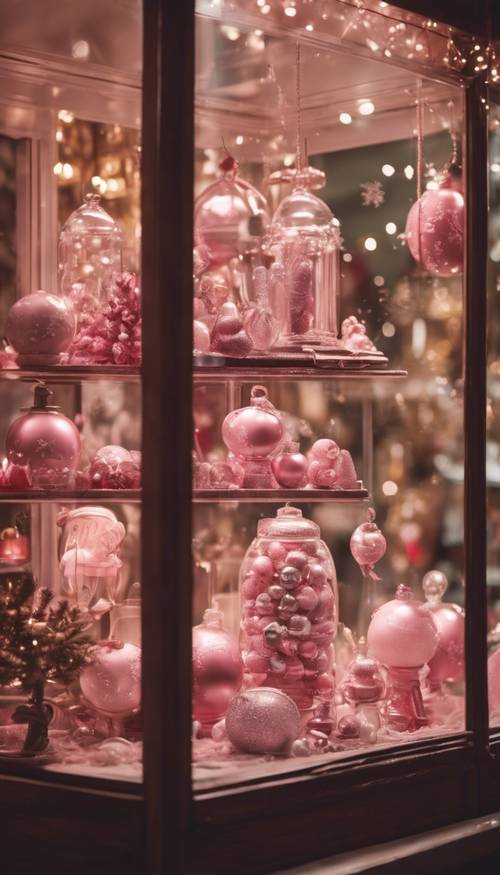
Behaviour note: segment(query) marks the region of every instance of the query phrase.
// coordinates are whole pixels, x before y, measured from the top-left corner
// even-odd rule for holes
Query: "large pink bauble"
[[[260,390],[260,387],[253,387],[251,406],[233,411],[226,416],[222,426],[222,437],[229,450],[239,457],[259,459],[265,459],[278,447],[283,437],[283,425],[281,419],[267,399],[267,393],[259,395],[256,390]]]
[[[225,721],[227,735],[232,744],[238,751],[256,754],[274,754],[286,751],[299,734],[300,726],[300,713],[294,701],[286,694],[276,688],[261,687],[247,690],[234,697],[228,708]]]
[[[28,467],[34,487],[46,489],[73,486],[80,453],[81,443],[80,434],[74,423],[58,411],[47,406],[37,406],[37,393],[42,387],[35,389],[35,406],[13,421],[7,433],[5,447],[8,460],[13,464]]]
[[[438,631],[431,614],[425,605],[414,597],[410,588],[400,584],[396,591],[396,597],[383,605],[375,611],[368,629],[367,641],[370,654],[388,667],[415,668],[427,664],[437,650],[439,640]]]
[[[80,673],[80,685],[83,696],[96,709],[106,714],[119,716],[135,711],[139,708],[141,700],[141,649],[134,644],[109,641],[95,647],[93,662]]]
[[[490,715],[500,716],[500,648],[492,653],[488,659],[488,685],[489,707]]]
[[[202,734],[209,734],[212,726],[223,717],[231,699],[241,687],[243,668],[238,642],[222,625],[223,615],[217,610],[208,609],[205,613],[202,624],[194,627],[192,633],[192,655],[193,695],[192,700],[193,718],[201,723]]]
[[[41,290],[21,297],[10,309],[6,321],[6,332],[9,342],[19,355],[20,365],[37,364],[53,364],[58,362],[60,353],[65,351],[70,345],[75,335],[76,323],[74,314],[69,304],[61,298]]]
[[[437,649],[434,655],[428,663],[429,671],[427,681],[432,684],[444,681],[455,681],[462,680],[464,675],[464,656],[465,616],[462,610],[458,605],[442,602],[442,598],[448,586],[448,582],[444,574],[437,570],[432,570],[425,575],[422,584],[427,601],[426,606],[431,613],[438,631],[439,641]]]
[[[463,266],[464,238],[464,198],[460,192],[444,187],[426,191],[412,206],[408,214],[405,233],[410,251],[414,259],[421,264],[427,272],[435,276],[453,276],[461,273]]]
[[[304,488],[307,482],[307,476],[308,462],[306,457],[301,453],[297,451],[283,453],[275,457],[272,461],[272,469],[277,482],[281,487],[289,489],[297,489]]]

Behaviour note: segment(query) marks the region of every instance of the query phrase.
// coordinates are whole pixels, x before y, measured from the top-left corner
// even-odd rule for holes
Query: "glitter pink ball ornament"
[[[428,723],[424,710],[418,675],[420,669],[430,661],[437,649],[439,641],[438,631],[431,613],[423,603],[415,599],[410,588],[400,584],[396,591],[396,597],[383,605],[374,613],[368,631],[367,640],[369,653],[388,668],[390,680],[386,712],[388,721],[392,727],[401,731],[413,731]]]
[[[192,701],[193,719],[199,722],[202,735],[209,735],[213,726],[223,717],[230,701],[241,686],[243,667],[238,644],[234,638],[223,626],[223,613],[215,609],[206,609],[201,625],[193,627],[192,640],[193,696]]]
[[[278,689],[263,687],[246,690],[233,698],[227,710],[225,725],[228,738],[238,751],[256,754],[276,754],[286,752],[297,737],[300,729],[300,714],[296,705],[290,697]]]
[[[47,403],[52,392],[42,382],[35,386],[33,407],[29,408],[11,424],[7,433],[5,447],[8,460],[16,466],[27,466],[28,475],[34,487],[46,489],[59,488],[71,488],[74,484],[81,445],[80,433],[73,422],[59,412],[58,408]]]
[[[91,487],[95,489],[136,489],[141,487],[141,455],[139,451],[130,451],[118,445],[108,445],[99,449],[91,461],[88,472]]]
[[[436,569],[425,574],[422,585],[426,599],[426,606],[431,613],[438,632],[439,640],[437,650],[428,663],[429,673],[426,678],[426,682],[432,687],[439,686],[444,681],[455,681],[462,680],[464,675],[464,658],[465,614],[458,605],[443,602],[442,598],[447,589],[448,583],[445,575]]]
[[[281,418],[269,400],[266,389],[261,386],[254,386],[251,391],[251,402],[250,406],[233,411],[225,417],[222,427],[222,436],[225,444],[244,468],[245,472],[243,487],[257,489],[276,488],[277,484],[272,471],[270,456],[279,446],[283,438],[284,430]]]
[[[21,297],[10,309],[6,321],[6,334],[11,345],[18,354],[18,361],[21,366],[30,365],[57,364],[59,360],[59,354],[63,352],[71,345],[76,329],[76,320],[70,305],[61,298],[41,290]]]
[[[92,663],[80,673],[80,685],[83,697],[95,708],[110,716],[126,715],[138,709],[141,701],[141,649],[133,644],[110,640],[100,643],[94,650]]]
[[[413,204],[408,215],[405,234],[412,257],[431,275],[446,277],[461,274],[463,267],[464,235],[464,199],[461,193],[448,187],[445,181],[439,189],[428,190]]]
[[[350,540],[350,549],[354,559],[360,567],[364,576],[369,576],[373,579],[379,579],[374,571],[374,566],[384,555],[386,551],[386,540],[383,534],[375,522],[375,512],[371,507],[367,513],[367,521],[358,526],[354,531]]]
[[[489,707],[490,715],[500,716],[500,648],[492,653],[488,659],[488,685]]]
[[[282,487],[288,489],[300,489],[305,487],[307,483],[307,475],[308,463],[307,459],[299,450],[298,444],[292,444],[282,453],[272,459],[272,469],[277,482]]]

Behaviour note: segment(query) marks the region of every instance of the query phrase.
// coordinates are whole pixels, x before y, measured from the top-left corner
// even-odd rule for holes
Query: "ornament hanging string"
[[[418,211],[418,222],[417,226],[418,232],[417,238],[419,258],[419,264],[422,258],[421,247],[421,211],[422,209],[421,200],[423,181],[423,112],[424,108],[422,94],[422,80],[419,78],[417,86],[416,117],[417,135],[417,157],[416,180]]]

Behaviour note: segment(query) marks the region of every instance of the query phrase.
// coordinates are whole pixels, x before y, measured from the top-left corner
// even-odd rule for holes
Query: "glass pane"
[[[140,171],[139,167],[141,79],[140,4],[105,3],[98,10],[70,3],[53,15],[45,7],[42,22],[37,4],[8,3],[2,9],[0,64],[3,100],[0,112],[0,207],[3,219],[0,258],[2,335],[6,338],[1,352],[0,483],[0,635],[3,643],[0,671],[0,752],[47,770],[128,785],[142,781],[140,532],[141,528],[141,464]]]
[[[238,17],[225,3],[200,4],[197,19],[194,299],[194,425],[193,781],[195,791],[338,761],[361,751],[409,743],[464,728],[463,399],[462,395],[463,295],[462,92],[457,86],[415,73],[410,58],[397,66],[377,47],[352,55],[358,36],[339,45],[326,26],[294,21],[240,3]],[[393,22],[377,23],[388,40]],[[319,4],[311,3],[310,12],[319,21]]]

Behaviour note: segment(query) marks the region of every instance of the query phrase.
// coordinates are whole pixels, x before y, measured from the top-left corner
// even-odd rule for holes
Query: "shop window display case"
[[[197,4],[155,0],[45,9],[6,2],[0,16],[0,200],[5,227],[0,252],[1,369],[0,572],[0,792],[31,843],[8,854],[25,870],[54,847],[71,871],[265,872],[462,821],[496,810],[499,797],[496,567],[495,424],[497,175],[500,165],[494,20],[486,10],[473,21],[447,11],[335,0],[198,0]],[[43,852],[30,846],[43,833]]]

